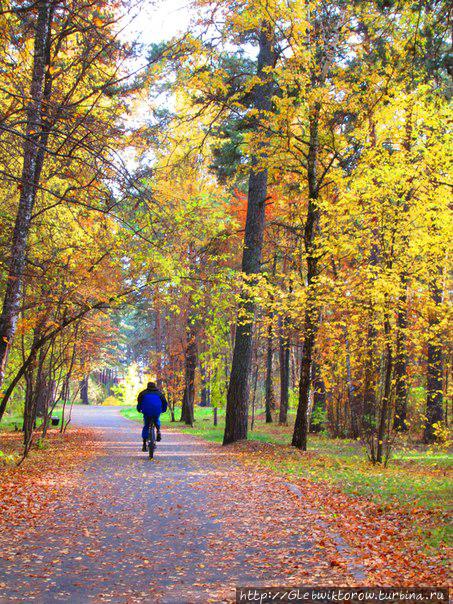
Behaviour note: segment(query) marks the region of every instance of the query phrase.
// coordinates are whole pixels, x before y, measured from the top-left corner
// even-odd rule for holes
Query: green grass
[[[171,429],[186,431],[193,435],[200,436],[212,442],[221,442],[223,437],[225,411],[222,409],[218,409],[218,417],[219,425],[216,427],[213,426],[213,409],[209,408],[197,407],[195,411],[195,422],[193,428],[177,421],[171,422],[170,412],[161,415],[161,420],[162,426]],[[143,414],[137,412],[135,407],[126,407],[119,412],[128,419],[142,423]],[[177,410],[176,417],[178,418],[181,410]]]
[[[18,429],[21,429],[23,421],[23,417],[22,413],[10,413],[12,414],[5,413],[0,424],[0,431],[11,431],[15,430],[16,425]]]
[[[423,465],[418,467],[414,467],[410,473],[396,462],[385,468],[372,465],[362,458],[352,455],[348,458],[332,456],[323,452],[319,447],[312,455],[294,460],[265,460],[261,462],[276,471],[289,475],[308,478],[314,481],[325,481],[339,487],[348,494],[368,497],[376,503],[381,504],[396,503],[400,505],[422,507],[427,509],[436,508],[447,510],[451,503],[453,492],[451,481],[445,476],[424,471]]]
[[[423,538],[430,548],[436,549],[440,548],[445,542],[451,546],[453,542],[453,528],[450,523],[442,526],[430,529],[431,530],[421,529]]]
[[[0,431],[13,431],[17,429],[21,430],[23,422],[23,413],[16,412],[11,414],[5,413],[0,424]],[[58,416],[61,422],[62,410],[59,406],[53,411],[52,416]],[[37,417],[37,427],[40,427],[42,423],[42,419]]]
[[[446,452],[434,452],[429,450],[415,451],[406,451],[404,450],[400,451],[396,450],[393,459],[398,462],[408,462],[407,464],[408,468],[412,462],[416,462],[418,464],[448,469],[453,467],[453,454]]]

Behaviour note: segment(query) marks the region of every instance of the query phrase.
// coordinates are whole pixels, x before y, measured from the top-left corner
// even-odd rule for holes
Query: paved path
[[[105,442],[105,451],[87,468],[80,471],[79,485],[54,517],[45,519],[43,525],[17,544],[16,558],[4,561],[0,573],[7,586],[0,590],[0,602],[69,602],[85,604],[89,602],[157,602],[178,604],[231,601],[236,585],[318,585],[351,583],[351,575],[328,562],[336,548],[313,513],[304,513],[303,502],[290,491],[284,481],[244,467],[238,457],[227,448],[210,444],[182,433],[163,431],[163,441],[158,445],[155,461],[140,451],[139,425],[123,418],[115,407],[76,407],[74,411],[74,423],[98,428]]]

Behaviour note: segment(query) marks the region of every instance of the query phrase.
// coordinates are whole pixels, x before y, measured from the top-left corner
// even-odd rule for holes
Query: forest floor
[[[279,445],[256,442],[244,443],[225,448],[189,435],[176,428],[166,427],[154,461],[141,452],[138,426],[120,416],[118,409],[107,407],[76,408],[73,415],[78,427],[70,429],[63,444],[55,431],[45,449],[38,449],[18,468],[7,464],[1,473],[0,568],[0,602],[83,602],[231,602],[237,585],[374,585],[447,586],[446,550],[441,538],[435,557],[414,529],[414,522],[407,511],[377,504],[366,497],[348,494],[325,480],[316,481],[295,471],[301,454]],[[2,434],[2,449],[12,451],[17,443],[17,433]]]

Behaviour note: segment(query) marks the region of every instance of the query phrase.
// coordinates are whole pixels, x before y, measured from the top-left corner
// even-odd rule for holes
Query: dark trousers
[[[147,416],[149,415],[144,415],[144,423],[142,431],[142,438],[146,441],[149,437],[149,431],[152,424],[153,422],[156,427],[159,431],[161,426],[160,419],[160,413],[159,415]]]

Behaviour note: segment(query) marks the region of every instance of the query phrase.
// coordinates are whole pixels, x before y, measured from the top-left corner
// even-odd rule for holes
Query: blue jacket
[[[145,415],[154,417],[159,415],[167,410],[167,402],[165,397],[161,391],[156,388],[147,388],[138,395],[137,411]]]

